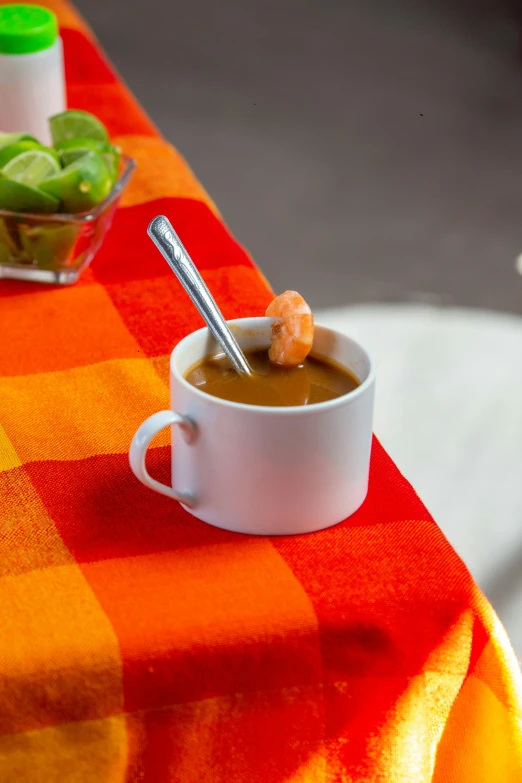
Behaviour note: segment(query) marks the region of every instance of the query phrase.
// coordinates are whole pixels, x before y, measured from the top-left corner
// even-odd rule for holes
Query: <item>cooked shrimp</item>
[[[294,367],[300,365],[305,359],[312,348],[314,333],[314,320],[310,308],[300,294],[294,291],[286,291],[271,302],[266,311],[266,316],[280,319],[273,324],[271,337],[272,343],[268,353],[271,363],[287,367]]]

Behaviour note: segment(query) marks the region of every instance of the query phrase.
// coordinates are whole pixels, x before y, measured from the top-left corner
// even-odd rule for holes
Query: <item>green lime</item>
[[[61,170],[60,165],[56,160],[54,156],[44,149],[34,149],[23,152],[12,159],[2,168],[3,176],[34,188],[44,179],[55,174]]]
[[[17,245],[10,232],[8,222],[2,218],[0,218],[0,263],[9,263],[16,259],[19,254],[19,251]]]
[[[0,147],[0,169],[8,163],[12,159],[16,157],[22,153],[33,149],[37,149],[41,146],[37,141],[25,140],[1,146]]]
[[[107,130],[97,117],[89,113],[78,110],[69,110],[53,116],[49,119],[50,128],[54,146],[67,139],[80,138],[85,138],[96,139],[105,142],[109,141]]]
[[[42,150],[53,156],[58,164],[60,163],[60,159],[56,151],[52,148],[45,147],[38,142],[31,140],[25,140],[4,146],[0,146],[0,170],[11,160],[24,152],[37,149]]]
[[[56,148],[63,166],[67,166],[90,151],[96,152],[104,158],[111,172],[113,185],[117,181],[119,170],[119,164],[121,153],[120,148],[105,142],[95,139],[83,138],[78,138],[65,140],[56,144]]]
[[[9,145],[19,142],[24,141],[31,141],[39,143],[34,137],[29,134],[25,133],[0,133],[0,148]]]
[[[74,225],[44,224],[38,226],[19,223],[19,237],[23,248],[27,256],[36,262],[40,268],[53,268],[66,266],[69,260],[78,236],[78,227]]]
[[[6,178],[0,178],[0,209],[23,212],[48,213],[57,212],[60,204],[58,199],[51,195],[41,192],[40,190]]]
[[[65,211],[75,213],[89,210],[104,200],[112,190],[112,182],[111,173],[103,157],[94,152],[89,152],[67,166],[56,174],[42,181],[39,185],[41,190],[54,196],[62,201]]]

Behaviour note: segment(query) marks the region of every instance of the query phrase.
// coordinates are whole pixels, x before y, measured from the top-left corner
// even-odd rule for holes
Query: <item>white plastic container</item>
[[[34,136],[38,141],[48,145],[51,141],[47,118],[66,109],[66,101],[62,43],[55,14],[45,8],[31,5],[0,5],[0,133],[26,132]]]

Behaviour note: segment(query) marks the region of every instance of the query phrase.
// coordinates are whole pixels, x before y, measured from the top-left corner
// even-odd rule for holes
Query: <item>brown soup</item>
[[[269,360],[267,349],[247,352],[247,358],[255,373],[253,377],[241,376],[232,368],[227,358],[223,355],[207,357],[192,367],[184,377],[190,384],[211,395],[239,403],[268,406],[297,406],[324,402],[349,393],[360,385],[358,380],[344,368],[320,357],[309,355],[302,366],[289,369],[272,365]]]

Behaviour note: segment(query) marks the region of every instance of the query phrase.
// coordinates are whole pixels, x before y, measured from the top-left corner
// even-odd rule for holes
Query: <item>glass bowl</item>
[[[74,284],[90,263],[100,247],[109,228],[123,192],[136,165],[132,158],[122,155],[118,180],[108,197],[91,211],[77,214],[37,214],[0,210],[0,278],[6,278],[64,285]]]

